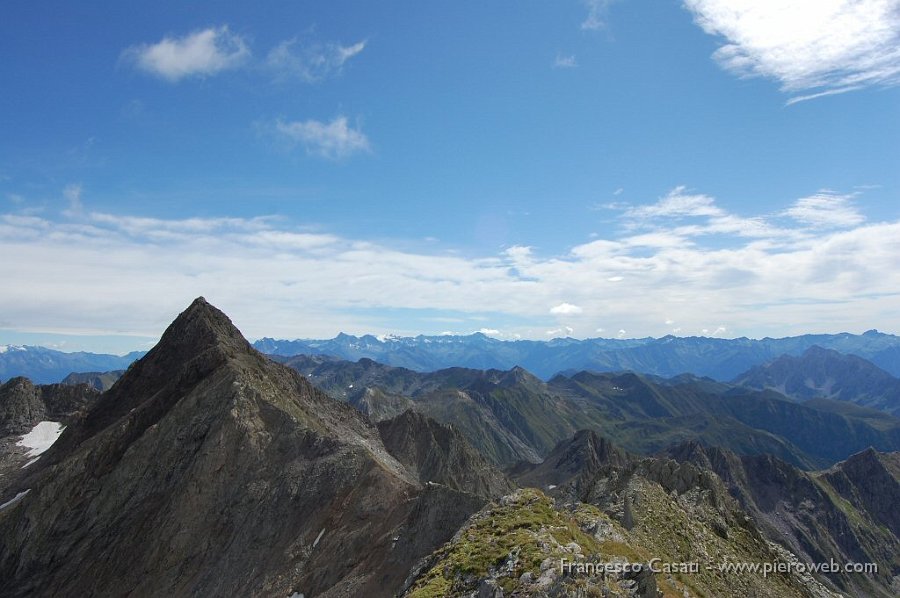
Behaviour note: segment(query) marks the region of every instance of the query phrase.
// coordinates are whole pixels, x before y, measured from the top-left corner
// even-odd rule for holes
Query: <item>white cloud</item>
[[[580,314],[584,311],[582,308],[576,305],[564,302],[552,307],[549,311],[550,313],[556,315],[571,315]]]
[[[684,0],[685,5],[694,15],[696,23],[710,34],[724,38],[723,45],[712,55],[722,67],[742,77],[767,77],[779,81],[783,90],[794,94],[805,91],[815,92],[794,97],[789,103],[840,93],[868,86],[890,86],[900,83],[900,0]]]
[[[768,216],[753,216],[763,224],[759,236],[730,235],[709,239],[709,223],[732,215],[725,210],[714,211],[715,203],[701,202],[683,209],[717,215],[693,216],[695,229],[686,230],[683,222],[653,218],[654,234],[683,243],[635,243],[648,233],[620,226],[613,236],[577,246],[564,254],[548,256],[520,245],[482,258],[399,250],[383,244],[345,238],[272,217],[163,219],[89,212],[59,221],[34,215],[0,214],[0,253],[17,259],[0,261],[0,279],[17,281],[0,292],[0,313],[19,330],[94,331],[154,335],[194,297],[201,294],[227,311],[248,336],[318,337],[342,331],[369,331],[379,328],[377,310],[406,310],[425,319],[446,316],[496,323],[505,338],[571,334],[557,318],[578,317],[579,330],[626,330],[635,337],[670,333],[760,336],[891,327],[896,321],[900,284],[900,217],[873,224],[842,212],[838,194],[828,194],[829,204],[804,198]],[[779,228],[768,223],[772,218],[789,223]]]
[[[501,334],[500,330],[494,329],[486,328],[482,328],[477,331],[480,333],[489,336],[497,336]]]
[[[554,68],[570,69],[578,66],[575,55],[562,55],[558,54],[555,59],[553,64]]]
[[[363,51],[366,46],[365,40],[346,46],[336,43],[309,42],[294,38],[282,42],[271,50],[266,59],[266,66],[280,78],[296,78],[309,83],[314,83],[333,75],[340,73],[346,62]]]
[[[582,30],[599,30],[606,27],[606,17],[609,6],[616,0],[583,0],[583,4],[587,7],[588,13],[581,25]]]
[[[361,130],[348,125],[348,119],[344,116],[338,116],[330,122],[325,122],[314,120],[285,122],[281,120],[276,121],[274,128],[278,135],[292,144],[298,143],[304,146],[308,153],[331,159],[337,159],[344,158],[356,153],[365,152],[371,150],[369,140]]]
[[[564,326],[559,328],[548,330],[544,333],[548,336],[554,337],[558,337],[559,335],[564,334],[567,336],[570,336],[575,333],[573,328],[568,326]]]
[[[123,58],[134,63],[140,69],[173,82],[178,81],[186,77],[211,75],[240,66],[250,55],[250,50],[243,37],[230,32],[227,26],[209,28],[193,32],[182,37],[166,37],[154,44],[144,44],[128,48],[123,54]]]
[[[854,195],[840,195],[825,191],[821,191],[811,196],[798,199],[792,207],[785,211],[785,214],[801,223],[818,228],[848,228],[861,224],[865,219],[852,202]]]

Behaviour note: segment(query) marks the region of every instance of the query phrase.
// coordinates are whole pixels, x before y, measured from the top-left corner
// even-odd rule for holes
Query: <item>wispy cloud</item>
[[[617,0],[583,0],[583,4],[587,7],[588,13],[581,25],[582,30],[600,30],[606,28],[606,18],[609,6]]]
[[[336,74],[340,73],[346,62],[360,53],[365,49],[367,42],[364,40],[348,46],[344,46],[338,43],[311,42],[294,38],[280,43],[270,51],[266,59],[266,66],[280,79],[296,78],[309,83],[314,83]]]
[[[63,191],[63,196],[67,203],[66,215],[73,216],[81,214],[83,211],[82,194],[82,185],[78,183],[67,184]]]
[[[359,128],[354,128],[348,124],[348,119],[344,116],[338,116],[328,123],[316,120],[296,121],[289,121],[277,120],[274,125],[274,133],[291,144],[300,144],[306,149],[307,153],[331,159],[341,159],[357,153],[370,151],[371,147],[368,138]]]
[[[563,69],[569,69],[578,67],[577,61],[575,55],[564,55],[558,54],[555,59],[553,65],[554,68]]]
[[[560,255],[543,255],[519,245],[498,254],[478,257],[397,249],[384,244],[322,232],[275,217],[162,219],[92,212],[59,219],[14,213],[0,215],[0,253],[17,259],[0,261],[0,279],[17,281],[0,292],[0,313],[19,330],[94,330],[153,335],[194,296],[202,294],[228,311],[249,336],[321,336],[341,330],[378,331],[371,315],[379,310],[403,310],[424,320],[446,316],[472,321],[487,315],[491,326],[511,338],[574,334],[565,318],[578,318],[578,331],[627,330],[629,335],[702,334],[764,336],[816,331],[859,331],[896,322],[896,308],[900,295],[900,219],[871,223],[864,219],[851,196],[819,191],[769,214],[738,217],[703,194],[673,191],[655,202],[621,211],[619,225],[608,237],[581,244]],[[710,230],[731,229],[745,222],[759,223],[753,234],[711,235]]]
[[[818,228],[849,228],[861,224],[866,219],[852,202],[856,194],[842,195],[827,191],[821,191],[813,195],[798,199],[792,207],[786,210],[785,214],[801,223]]]
[[[772,78],[780,82],[782,89],[787,93],[812,92],[793,96],[788,104],[872,86],[892,86],[900,83],[900,0],[684,0],[685,5],[694,15],[696,21],[707,33],[722,37],[725,43],[712,55],[722,67],[740,76]]]
[[[227,26],[219,26],[196,31],[181,37],[166,37],[154,44],[143,44],[130,47],[123,52],[123,58],[133,63],[137,68],[164,79],[175,82],[187,77],[212,75],[242,65],[249,57],[251,52],[244,38],[231,32]]]
[[[717,205],[713,197],[702,194],[691,193],[683,186],[678,186],[655,203],[633,207],[629,206],[617,206],[623,210],[623,219],[628,230],[653,230],[657,240],[656,246],[665,239],[665,244],[672,244],[672,239],[686,238],[706,234],[730,234],[748,237],[768,237],[791,233],[780,229],[776,225],[762,217],[743,217],[729,213]],[[645,234],[640,237],[632,237],[632,244],[649,236]],[[660,221],[669,226],[663,231],[659,231]],[[675,222],[679,226],[670,226]]]

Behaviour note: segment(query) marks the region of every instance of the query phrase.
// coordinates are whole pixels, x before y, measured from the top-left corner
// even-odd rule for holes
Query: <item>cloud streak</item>
[[[129,47],[122,54],[121,59],[143,71],[174,83],[186,78],[211,76],[226,71],[244,67],[251,67],[256,70],[273,74],[276,80],[294,79],[313,84],[341,73],[345,64],[364,50],[367,42],[363,40],[348,46],[333,42],[324,42],[308,38],[294,38],[280,42],[271,49],[264,59],[254,60],[249,42],[245,37],[231,32],[227,25],[194,31],[180,37],[168,36],[153,44],[141,44]]]
[[[340,331],[379,332],[379,309],[408,314],[409,333],[423,332],[424,322],[452,316],[471,329],[481,328],[486,319],[511,337],[542,338],[549,329],[555,334],[572,334],[559,319],[578,316],[578,331],[627,330],[630,336],[666,335],[675,321],[682,334],[785,335],[814,331],[860,331],[897,322],[900,281],[900,221],[867,222],[850,197],[825,191],[799,199],[776,213],[747,217],[731,214],[710,197],[677,188],[654,203],[623,209],[616,234],[577,245],[564,254],[543,256],[526,247],[511,247],[499,254],[476,257],[395,249],[387,245],[320,232],[276,217],[163,219],[90,212],[58,220],[14,213],[0,214],[0,252],[17,258],[0,262],[0,278],[17,281],[0,291],[0,313],[19,330],[85,331],[154,335],[193,297],[201,294],[228,311],[248,336],[321,337]],[[740,234],[738,223],[756,225],[752,234]],[[714,230],[732,231],[713,236]]]
[[[583,4],[587,7],[588,12],[581,24],[581,29],[591,31],[600,30],[606,28],[606,17],[609,6],[617,0],[583,0]]]
[[[900,83],[900,0],[683,0],[703,31],[721,38],[722,44],[712,56],[723,68],[741,77],[763,77],[778,80],[783,91],[796,95],[789,100],[789,104],[872,86],[893,86]]]
[[[266,59],[266,67],[274,73],[278,79],[291,79],[295,78],[308,83],[315,83],[341,72],[345,63],[363,51],[367,45],[365,40],[346,46],[336,43],[306,42],[294,38],[280,43],[269,52]]]

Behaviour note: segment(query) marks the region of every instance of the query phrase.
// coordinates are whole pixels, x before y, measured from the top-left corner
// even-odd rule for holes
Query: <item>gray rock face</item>
[[[0,498],[0,503],[28,487],[29,494],[0,513],[0,596],[59,595],[205,596],[392,595],[413,563],[445,541],[477,506],[447,489],[426,490],[385,448],[375,428],[357,411],[322,394],[296,372],[272,362],[252,349],[225,315],[199,297],[165,332],[159,344],[126,372],[83,419],[68,427],[55,445]],[[418,530],[415,540],[403,531]]]
[[[888,528],[896,537],[900,537],[900,453],[878,453],[871,448],[851,457],[828,471],[824,472],[821,477],[831,485],[843,498],[865,510],[876,522]]]
[[[46,408],[41,398],[39,390],[27,378],[17,377],[8,381],[0,387],[0,436],[26,433],[38,422],[44,419],[46,414]]]
[[[522,463],[512,470],[514,477],[520,485],[541,488],[563,485],[592,477],[602,470],[621,467],[631,463],[634,459],[624,451],[615,446],[608,440],[589,430],[580,430],[573,438],[560,442],[542,463],[534,465]]]
[[[392,419],[379,422],[378,428],[387,450],[424,484],[435,483],[445,485],[458,491],[471,493],[487,499],[499,497],[513,491],[515,487],[500,471],[490,464],[468,444],[462,435],[455,429],[441,424],[425,416],[410,410]]]

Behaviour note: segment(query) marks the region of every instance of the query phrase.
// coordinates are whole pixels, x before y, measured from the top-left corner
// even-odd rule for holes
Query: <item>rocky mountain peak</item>
[[[202,296],[195,299],[170,325],[163,334],[158,344],[154,350],[158,352],[199,353],[206,349],[214,347],[225,347],[246,351],[250,350],[249,344],[227,316],[221,311],[209,303]]]

